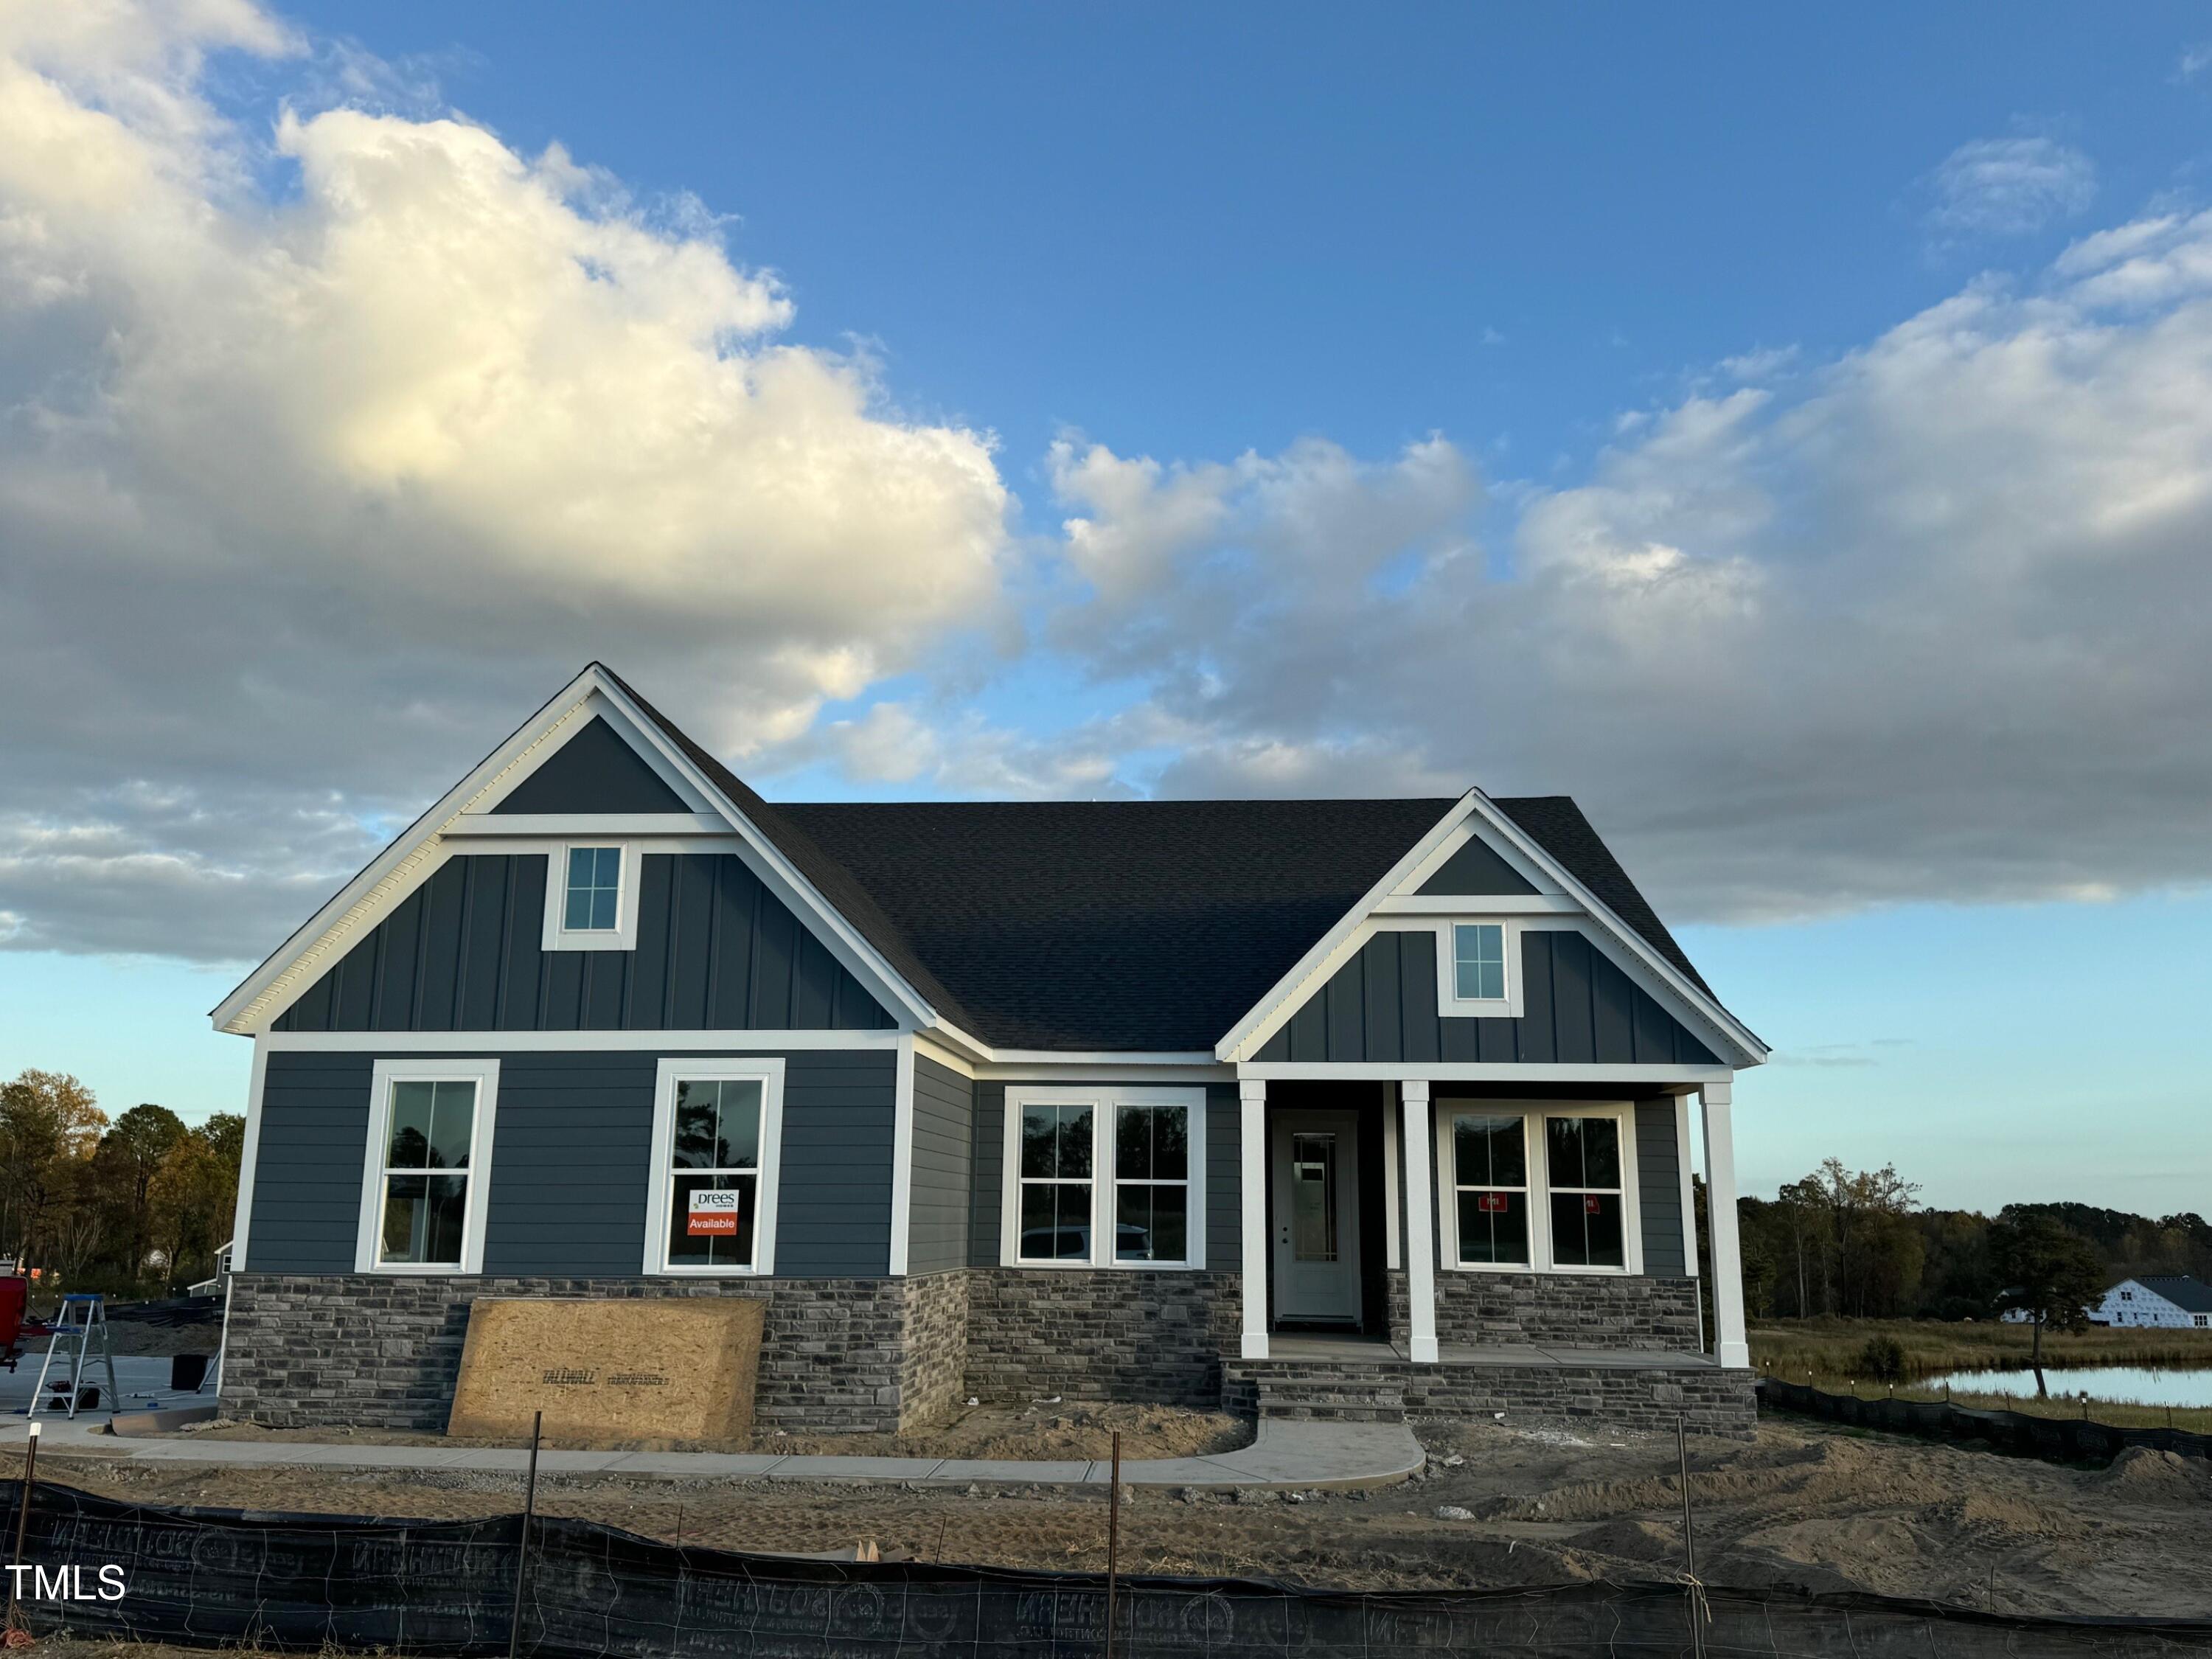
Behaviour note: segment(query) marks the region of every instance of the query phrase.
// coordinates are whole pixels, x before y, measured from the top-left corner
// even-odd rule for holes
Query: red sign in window
[[[1599,1214],[1601,1210],[1601,1201],[1599,1197],[1593,1195],[1585,1195],[1583,1201],[1583,1207],[1586,1214]]]
[[[1484,1193],[1478,1195],[1478,1212],[1486,1213],[1503,1213],[1507,1212],[1509,1207],[1508,1195],[1502,1193]]]
[[[735,1237],[738,1231],[739,1192],[729,1189],[699,1189],[690,1194],[687,1212],[687,1237],[715,1236]]]

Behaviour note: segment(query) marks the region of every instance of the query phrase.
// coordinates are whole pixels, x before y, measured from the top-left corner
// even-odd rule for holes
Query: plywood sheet
[[[642,1443],[742,1441],[750,1436],[765,1302],[752,1297],[644,1298],[482,1297],[473,1302],[447,1432],[455,1437],[527,1439],[535,1412],[544,1411],[546,1439],[573,1446],[629,1447]]]

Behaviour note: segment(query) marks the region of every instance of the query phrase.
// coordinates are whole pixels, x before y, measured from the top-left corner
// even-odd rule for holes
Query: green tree
[[[81,1194],[84,1168],[107,1121],[91,1091],[72,1075],[27,1069],[12,1081],[0,1085],[0,1238],[21,1262],[64,1241],[72,1258],[82,1255],[82,1226],[69,1226],[67,1241],[60,1238],[63,1210]]]
[[[2085,1309],[2100,1300],[2108,1281],[2103,1260],[2094,1245],[2047,1213],[2015,1214],[2008,1209],[1990,1229],[1991,1250],[2008,1283],[2000,1300],[2027,1313],[2033,1327],[2032,1360],[2040,1398],[2048,1395],[2040,1355],[2041,1335],[2046,1324],[2062,1330],[2077,1329],[2087,1324]]]
[[[121,1114],[100,1140],[94,1158],[98,1184],[107,1208],[106,1242],[111,1252],[120,1250],[120,1265],[133,1279],[145,1272],[151,1234],[150,1194],[156,1175],[172,1152],[188,1133],[182,1121],[167,1108],[143,1103]]]
[[[232,1235],[243,1139],[243,1119],[234,1114],[216,1114],[205,1124],[184,1132],[166,1156],[150,1183],[149,1194],[152,1238],[166,1258],[171,1280],[187,1281],[197,1269],[211,1263],[215,1250]]]

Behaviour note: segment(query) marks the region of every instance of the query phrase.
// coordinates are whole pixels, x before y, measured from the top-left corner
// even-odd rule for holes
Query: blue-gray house
[[[212,1016],[255,1044],[225,1365],[230,1409],[267,1422],[442,1425],[471,1300],[480,1295],[742,1295],[768,1301],[758,1416],[771,1425],[883,1429],[923,1423],[969,1396],[1112,1398],[1249,1407],[1664,1419],[1741,1431],[1751,1401],[1734,1220],[1730,1083],[1767,1051],[1718,1000],[1568,799],[804,805],[768,804],[608,670],[594,664],[562,690],[272,954]],[[1714,1202],[1707,1264],[1689,1226],[1692,1096]]]

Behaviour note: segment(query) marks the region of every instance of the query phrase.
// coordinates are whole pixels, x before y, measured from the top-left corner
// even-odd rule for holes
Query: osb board
[[[574,1446],[623,1447],[653,1442],[742,1441],[750,1435],[765,1303],[757,1297],[478,1298],[473,1303],[447,1433],[457,1437],[526,1439],[536,1412],[543,1410],[545,1438]]]

